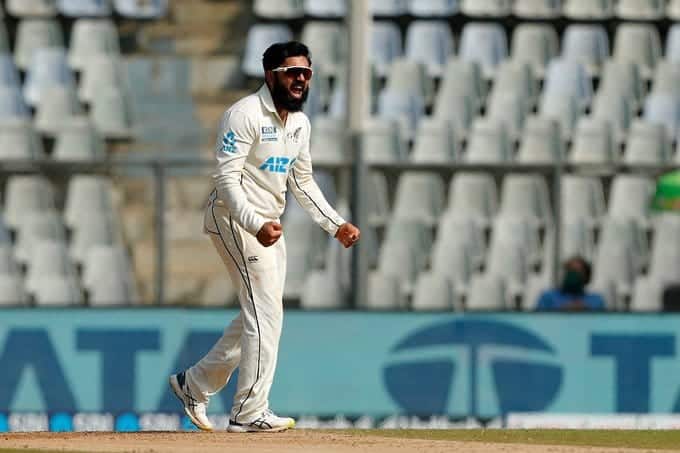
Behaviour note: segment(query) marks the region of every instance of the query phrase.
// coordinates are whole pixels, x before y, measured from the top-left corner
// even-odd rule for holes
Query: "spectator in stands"
[[[590,264],[583,258],[579,256],[574,256],[565,262],[564,267],[564,276],[560,287],[545,291],[541,295],[538,300],[536,310],[541,311],[600,311],[605,310],[605,303],[603,297],[599,294],[586,291],[586,287],[590,281],[592,270]]]

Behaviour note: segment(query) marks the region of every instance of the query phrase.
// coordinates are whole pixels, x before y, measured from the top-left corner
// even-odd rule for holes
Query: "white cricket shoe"
[[[206,415],[207,403],[199,402],[192,396],[185,379],[185,372],[183,371],[175,375],[171,375],[169,379],[169,384],[174,393],[182,403],[186,414],[195,426],[204,431],[213,431],[214,427]]]
[[[296,422],[293,418],[276,416],[269,408],[260,417],[249,423],[238,423],[232,420],[231,419],[227,430],[230,432],[236,432],[240,433],[249,432],[280,432],[294,427]]]

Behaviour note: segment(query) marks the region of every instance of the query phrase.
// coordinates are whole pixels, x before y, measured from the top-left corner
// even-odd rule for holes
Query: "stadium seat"
[[[46,88],[43,93],[37,107],[37,113],[35,119],[35,128],[44,135],[55,136],[60,132],[64,125],[74,117],[83,114],[82,107],[79,102],[74,88],[70,86],[64,86],[54,85]]]
[[[56,20],[50,19],[24,19],[17,25],[16,38],[14,52],[15,61],[18,67],[23,70],[27,70],[33,61],[33,52],[38,49],[57,47],[58,48],[64,48],[64,40],[60,24]]]
[[[629,136],[626,145],[624,157],[624,162],[629,165],[660,165],[668,163],[671,155],[671,144],[663,126],[659,124],[654,124],[639,120],[635,120],[631,126]]]
[[[79,305],[83,304],[83,299],[82,292],[74,276],[43,276],[32,282],[33,288],[28,290],[33,292],[34,301],[37,306],[62,306]]]
[[[561,0],[515,0],[513,8],[514,15],[523,19],[555,19],[561,16],[562,10]]]
[[[456,120],[457,105],[460,103],[461,99],[467,97],[472,103],[473,112],[478,112],[484,103],[486,95],[486,85],[481,72],[481,68],[478,63],[468,62],[453,58],[448,61],[436,98],[435,114],[443,118]]]
[[[315,229],[316,225],[307,218],[304,217],[295,219],[290,216],[285,219],[284,227],[287,231],[286,243],[287,253],[290,258],[290,264],[287,269],[284,293],[284,298],[299,298],[301,294],[305,279],[312,270],[321,267],[323,254],[322,249],[325,244],[320,232]]]
[[[472,129],[465,152],[463,156],[463,161],[472,164],[496,164],[500,165],[512,161],[512,146],[506,126],[493,120],[479,119],[473,123]]]
[[[0,277],[5,276],[15,276],[20,275],[20,268],[15,258],[15,254],[9,236],[9,232],[5,231],[7,238],[7,242],[0,242]]]
[[[66,235],[64,225],[61,218],[57,212],[53,211],[32,212],[28,213],[23,217],[22,222],[17,231],[17,238],[15,248],[15,254],[16,260],[20,263],[27,263],[30,259],[34,245],[41,240],[50,240],[61,243],[66,243]]]
[[[522,215],[516,215],[503,210],[500,215],[494,220],[491,238],[490,248],[498,247],[502,248],[507,245],[514,245],[518,246],[522,255],[521,260],[528,266],[536,267],[541,263],[542,257],[539,227],[535,223]],[[498,275],[510,275],[504,274],[500,271],[491,271]],[[516,251],[509,251],[510,254],[516,254]],[[528,273],[528,268],[521,272]],[[525,274],[520,281],[524,281]],[[490,253],[498,253],[491,250]]]
[[[587,107],[590,103],[592,96],[593,90],[591,81],[584,67],[581,63],[561,58],[552,60],[549,65],[547,70],[543,92],[544,97],[551,94],[567,95],[574,98],[582,108]]]
[[[90,291],[88,301],[90,306],[98,307],[113,306],[123,306],[137,303],[136,297],[130,291],[128,283],[122,275],[114,274],[109,278],[103,279]]]
[[[620,61],[631,61],[639,66],[642,77],[648,79],[652,77],[655,65],[661,57],[661,47],[659,33],[655,26],[644,24],[623,23],[617,28],[613,53],[613,59]]]
[[[11,54],[11,49],[9,37],[6,26],[0,15],[0,54]],[[1,12],[1,6],[0,9]]]
[[[89,58],[85,68],[82,69],[78,92],[78,96],[80,100],[86,103],[91,103],[95,97],[97,92],[104,88],[111,89],[122,88],[124,85],[121,70],[121,61],[119,57],[107,55],[96,55]]]
[[[304,0],[304,11],[306,15],[321,18],[343,18],[347,13],[347,9],[346,0]]]
[[[524,126],[525,119],[530,108],[527,104],[527,99],[519,93],[507,93],[500,95],[495,95],[490,98],[486,118],[504,126],[509,136],[512,140],[517,140],[522,133]]]
[[[449,56],[453,51],[453,37],[448,23],[444,21],[430,21],[418,20],[411,23],[407,29],[405,43],[405,55],[409,60],[418,62],[424,64],[430,77],[437,78],[441,77]],[[393,74],[395,69],[393,65]]]
[[[9,14],[16,17],[54,17],[57,13],[55,0],[6,0],[6,9]]]
[[[676,96],[663,93],[651,93],[645,100],[643,119],[648,122],[655,124],[659,124],[664,126],[667,135],[670,140],[674,140],[679,132],[680,122],[680,96]]]
[[[367,294],[365,304],[362,308],[372,310],[402,310],[406,308],[406,299],[401,288],[399,275],[385,274],[379,271],[374,271],[369,274],[367,286]]]
[[[508,307],[505,283],[501,277],[490,274],[475,275],[471,280],[465,307],[466,311],[505,311]]]
[[[608,210],[608,214],[610,218],[617,218],[632,219],[639,222],[643,226],[648,226],[648,217],[653,187],[652,181],[645,176],[620,174],[613,179]]]
[[[400,278],[402,291],[407,294],[412,291],[412,286],[419,272],[425,268],[433,240],[430,228],[419,222],[400,220],[393,221],[388,225],[384,240],[380,248],[378,262],[378,270],[387,275],[395,275]]]
[[[363,132],[361,139],[363,153],[365,162],[386,164],[395,163],[406,160],[408,149],[405,141],[399,131],[400,123],[393,119],[379,117],[368,120]]]
[[[562,180],[561,201],[562,210],[561,213],[563,223],[578,221],[583,221],[592,226],[598,225],[601,219],[605,214],[606,208],[602,183],[600,178],[577,175],[565,175]]]
[[[512,50],[511,57],[512,61],[531,65],[534,73],[538,78],[543,78],[549,61],[556,57],[558,53],[559,42],[556,30],[550,24],[520,24],[513,30],[512,41]]]
[[[11,234],[9,228],[4,219],[2,213],[0,213],[0,247],[5,247],[11,251],[12,245],[12,239]]]
[[[452,283],[446,276],[433,272],[425,272],[420,274],[415,285],[412,306],[413,311],[451,311],[455,310],[455,293]]]
[[[508,16],[511,14],[513,2],[510,0],[461,0],[461,12],[467,16],[476,17],[491,17],[495,18]]]
[[[432,268],[437,271],[446,275],[456,283],[459,290],[464,290],[474,270],[478,269],[484,262],[486,254],[486,248],[484,227],[480,218],[466,212],[462,209],[455,209],[449,208],[441,218],[436,240],[433,246],[432,263]],[[485,226],[490,222],[487,218]]]
[[[631,250],[636,272],[641,272],[647,267],[649,256],[649,246],[646,233],[634,220],[617,218],[607,218],[602,223],[599,235],[598,245],[601,247],[623,247]]]
[[[468,216],[476,221],[478,225],[484,228],[488,227],[491,220],[495,215],[498,208],[498,200],[497,189],[495,181],[490,174],[480,173],[471,173],[461,172],[454,175],[449,191],[448,204],[448,211],[455,214]]]
[[[572,136],[574,130],[578,119],[582,112],[583,108],[575,97],[571,95],[562,93],[545,93],[541,99],[539,110],[539,114],[544,117],[554,120],[558,122],[563,140],[569,140]]]
[[[388,76],[391,64],[394,59],[400,57],[403,53],[403,48],[401,34],[397,24],[389,21],[374,21],[371,28],[371,51],[370,56],[371,62],[378,76],[383,78]]]
[[[104,245],[114,245],[116,241],[116,230],[111,219],[109,214],[85,217],[78,220],[78,226],[74,231],[70,242],[69,251],[71,257],[77,264],[83,264],[87,257],[87,254],[93,246]]]
[[[312,54],[315,69],[320,69],[321,74],[338,77],[339,72],[345,70],[345,65],[347,60],[348,36],[345,27],[339,23],[323,21],[310,21],[305,24],[302,31],[301,40],[308,45]],[[318,82],[317,78],[312,86]]]
[[[79,223],[85,216],[92,215],[102,216],[111,214],[114,209],[112,198],[112,192],[111,181],[106,177],[91,175],[75,175],[69,180],[66,194],[64,212],[64,219],[67,226],[72,230],[77,230]]]
[[[605,91],[601,89],[598,92],[593,102],[591,110],[593,119],[608,122],[611,126],[614,137],[615,143],[622,143],[628,134],[629,126],[630,128],[631,119],[634,115],[633,103],[630,98],[623,96],[618,93]]]
[[[375,16],[396,17],[407,13],[408,4],[409,0],[369,0],[369,11]]]
[[[40,278],[53,276],[62,277],[75,276],[76,272],[75,268],[68,255],[65,243],[63,241],[48,239],[42,239],[35,242],[31,248],[30,255],[27,263],[26,286],[29,293],[35,293]]]
[[[595,244],[594,231],[591,225],[583,219],[577,219],[575,220],[567,220],[563,223],[562,228],[561,245],[560,249],[561,257],[565,258],[573,256],[580,256],[591,262],[594,257]]]
[[[89,119],[81,116],[82,117],[73,117],[64,122],[56,138],[53,154],[54,159],[58,161],[81,162],[99,161],[106,158],[106,148],[103,140],[94,127]]]
[[[33,61],[28,69],[25,83],[23,89],[24,96],[28,104],[35,107],[40,104],[44,93],[53,86],[75,88],[75,82],[74,76],[67,62],[66,55],[63,49],[57,48],[36,49],[33,55]]]
[[[662,292],[663,288],[662,283],[652,277],[639,277],[636,280],[629,308],[631,312],[657,312],[662,311],[663,307],[662,300]]]
[[[398,58],[392,61],[390,69],[390,73],[387,80],[386,88],[388,91],[412,94],[419,98],[422,98],[428,105],[432,102],[434,94],[434,85],[427,73],[427,68],[424,64],[405,58]]]
[[[606,243],[602,246],[598,247],[593,267],[593,279],[594,285],[600,286],[615,285],[617,296],[624,297],[630,295],[636,274],[633,253],[631,249],[623,247],[617,244]]]
[[[256,16],[267,19],[274,19],[287,20],[298,19],[302,17],[304,13],[302,0],[253,0],[253,10]]]
[[[518,152],[517,159],[518,163],[533,164],[551,164],[564,159],[565,152],[559,124],[556,120],[535,115],[527,118],[525,124],[524,130]]]
[[[470,97],[466,95],[457,95],[454,93],[449,94],[443,93],[441,88],[435,102],[433,117],[438,120],[449,122],[455,130],[458,137],[462,140],[469,134],[472,122],[478,109],[474,104],[474,100]]]
[[[415,135],[419,122],[425,113],[425,102],[423,98],[416,93],[408,92],[401,89],[392,89],[388,87],[379,94],[378,101],[378,118],[396,120],[395,132],[398,133],[405,142],[413,138]]]
[[[23,306],[28,304],[28,297],[25,291],[22,278],[18,275],[6,275],[0,274],[0,306]]]
[[[458,160],[459,148],[456,131],[451,122],[441,119],[428,117],[421,120],[417,132],[411,158],[412,162],[425,163],[450,163]]]
[[[514,299],[522,293],[527,276],[529,272],[529,264],[524,249],[520,244],[515,242],[503,243],[498,242],[492,244],[489,250],[489,254],[487,261],[486,274],[501,278],[505,282],[508,295]]]
[[[631,99],[634,108],[640,106],[646,93],[645,84],[641,77],[639,69],[637,65],[631,62],[608,60],[604,65],[602,70],[598,92],[608,93],[609,95],[615,94],[620,97],[625,97]]]
[[[248,31],[242,64],[242,70],[247,76],[261,78],[265,74],[262,65],[262,56],[265,51],[272,43],[289,41],[293,39],[293,35],[288,26],[280,24],[254,24]]]
[[[522,217],[540,226],[546,226],[551,222],[552,216],[551,205],[547,185],[545,180],[542,176],[530,174],[511,174],[505,176],[501,189],[501,199],[499,215],[510,217]]]
[[[149,0],[141,2],[138,0],[113,0],[114,2],[115,11],[121,16],[134,19],[160,19],[166,15],[168,8],[168,0]]]
[[[465,25],[463,29],[460,44],[459,55],[461,59],[465,61],[476,62],[480,64],[483,74],[488,79],[493,79],[498,65],[507,58],[508,54],[507,42],[505,32],[500,24],[472,22]]]
[[[562,58],[568,60],[577,61],[583,64],[588,73],[592,75],[599,74],[601,66],[605,60],[609,57],[609,42],[606,30],[603,25],[570,24],[565,30],[562,40]]]
[[[42,142],[36,133],[29,119],[6,119],[0,121],[0,162],[8,160],[42,160],[45,156]]]
[[[614,139],[611,124],[606,120],[596,119],[588,117],[582,117],[579,121],[575,132],[569,160],[574,164],[610,164],[618,162],[620,156],[614,143]]]
[[[338,164],[351,161],[351,155],[349,150],[345,148],[345,129],[338,119],[324,115],[319,115],[314,118],[312,125],[311,140],[311,151],[312,159],[314,164]]]
[[[642,20],[659,20],[664,18],[665,14],[664,8],[667,1],[659,0],[618,0],[616,7],[616,16],[625,20],[633,20],[637,21]]]
[[[20,80],[18,72],[14,62],[12,58],[9,54],[0,54],[0,87],[7,88],[11,88],[20,89]]]
[[[90,113],[93,123],[100,134],[107,139],[125,139],[130,137],[132,124],[129,102],[124,91],[116,88],[108,88],[97,92],[91,104]]]
[[[543,272],[541,273],[533,273],[528,276],[521,302],[520,309],[524,311],[532,311],[536,309],[539,298],[545,291],[550,289],[553,287],[550,276]]]
[[[111,0],[57,0],[57,6],[60,13],[65,16],[74,18],[83,17],[109,17],[112,13],[112,4]]]
[[[15,88],[6,87],[4,88],[0,87],[0,120],[4,121],[7,120],[30,120],[30,113],[24,101],[24,99],[20,91]]]
[[[98,55],[111,55],[116,56],[120,54],[119,41],[118,32],[115,25],[112,21],[104,19],[78,19],[74,24],[72,30],[68,58],[69,64],[76,70],[82,70],[87,64],[87,60]]]
[[[302,290],[300,300],[300,306],[307,310],[332,309],[336,310],[346,308],[346,305],[338,276],[331,273],[325,270],[316,270],[311,272],[305,280]]]
[[[680,24],[674,24],[669,30],[666,38],[665,55],[665,61],[671,62],[675,63],[680,62]]]
[[[676,96],[680,96],[680,61],[674,62],[663,60],[657,64],[652,85],[652,92],[657,93],[664,93]]]
[[[88,252],[83,266],[82,281],[85,289],[90,295],[94,292],[97,286],[102,285],[105,280],[110,279],[116,279],[126,282],[128,293],[131,297],[127,302],[135,302],[136,294],[131,274],[130,275],[131,264],[126,252],[120,246],[102,245],[94,245]]]
[[[564,0],[563,13],[567,18],[577,20],[602,20],[611,18],[614,14],[614,0]]]
[[[459,10],[459,6],[460,0],[410,0],[408,10],[411,15],[415,17],[447,17],[456,14]]]
[[[383,226],[386,222],[389,216],[390,205],[386,178],[384,174],[377,171],[372,171],[367,179],[367,198],[366,202],[367,206],[368,220],[370,225],[376,227]]]
[[[45,178],[38,176],[25,176],[13,175],[8,178],[5,193],[5,202],[4,217],[7,225],[12,229],[16,230],[22,223],[26,215],[31,212],[49,211],[55,209],[55,193],[52,184]]]
[[[394,211],[393,218],[396,220],[418,221],[430,226],[436,226],[439,218],[443,210],[444,204],[445,189],[443,180],[436,174],[413,172],[401,173],[397,186],[394,205]]]
[[[680,19],[680,0],[669,0],[666,9],[666,14],[668,18],[672,20],[676,20]]]
[[[513,94],[524,100],[524,105],[530,109],[534,104],[536,99],[538,83],[535,79],[530,65],[513,61],[508,61],[499,66],[494,82],[489,103],[493,105],[495,97],[509,94]]]
[[[654,230],[654,239],[650,257],[650,262],[648,274],[656,280],[665,284],[679,281],[678,270],[680,264],[680,250],[675,246],[680,240],[680,220],[675,214],[661,214],[655,219]]]

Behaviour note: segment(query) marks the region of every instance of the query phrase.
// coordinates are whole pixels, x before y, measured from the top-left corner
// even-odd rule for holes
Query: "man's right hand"
[[[263,224],[256,236],[258,240],[264,247],[268,247],[272,245],[282,236],[283,232],[282,225],[276,222],[270,221]]]

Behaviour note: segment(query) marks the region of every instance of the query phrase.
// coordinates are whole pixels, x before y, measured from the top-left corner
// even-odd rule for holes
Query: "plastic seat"
[[[611,126],[615,141],[618,143],[623,142],[627,136],[634,110],[630,99],[619,94],[605,91],[599,90],[593,102],[592,111],[592,118],[596,120],[608,122]]]
[[[508,16],[511,14],[513,2],[510,0],[462,0],[461,11],[465,15],[473,17],[503,17]]]
[[[664,10],[666,2],[661,0],[618,0],[616,7],[616,13],[617,17],[627,20],[659,20],[664,18],[665,14]]]
[[[340,24],[332,22],[311,21],[306,23],[303,29],[301,38],[309,47],[313,57],[315,67],[319,68],[323,74],[328,74],[337,77],[339,72],[345,69],[344,66],[347,60],[348,40],[346,29]],[[313,83],[318,83],[318,80]]]
[[[507,93],[505,94],[492,96],[490,100],[486,117],[490,120],[503,125],[507,131],[510,138],[514,140],[518,138],[522,133],[526,116],[529,109],[525,98],[519,93]]]
[[[642,76],[647,79],[651,78],[655,66],[657,62],[661,57],[661,47],[659,34],[656,26],[641,24],[628,24],[624,23],[617,28],[613,53],[613,59],[620,61],[629,61],[638,65]]]
[[[321,18],[339,18],[344,17],[347,13],[347,9],[346,0],[304,0],[304,11],[306,15]]]
[[[450,29],[448,23],[441,21],[428,21],[418,20],[411,23],[406,32],[405,49],[405,54],[408,59],[414,61],[424,64],[430,77],[441,77],[447,62],[449,56],[453,50],[453,37]]]
[[[448,61],[437,95],[435,109],[435,114],[439,116],[443,115],[450,118],[455,110],[457,105],[460,104],[460,99],[465,97],[469,98],[472,103],[473,112],[478,112],[484,102],[486,94],[486,85],[483,78],[480,65],[478,63],[468,62],[453,58]]]
[[[11,251],[12,244],[12,240],[8,225],[6,224],[1,212],[0,214],[0,248],[7,248]]]
[[[575,134],[569,160],[575,164],[604,164],[617,162],[619,158],[617,151],[614,145],[614,140],[611,126],[607,120],[603,120],[584,117],[579,122]]]
[[[293,35],[288,26],[280,24],[255,24],[249,30],[247,35],[242,66],[242,71],[248,76],[261,78],[264,74],[264,70],[262,64],[262,56],[265,50],[271,45],[277,42],[285,42],[293,39]]]
[[[501,189],[501,199],[499,215],[510,217],[520,217],[528,220],[540,226],[544,226],[551,222],[552,216],[552,212],[548,189],[545,179],[541,176],[529,174],[513,174],[505,176]]]
[[[66,243],[66,237],[64,225],[59,215],[54,211],[45,211],[41,212],[30,212],[25,215],[17,232],[17,239],[15,249],[15,255],[18,262],[23,263],[28,262],[31,256],[34,245],[40,241],[49,239],[61,243]]]
[[[519,246],[519,252],[511,250],[507,253],[514,254],[520,253],[523,255],[518,258],[518,265],[525,263],[527,267],[530,266],[536,267],[540,265],[543,257],[542,253],[539,228],[536,223],[521,215],[517,216],[506,211],[502,211],[502,215],[500,215],[494,220],[491,238],[490,248],[498,247],[502,248],[508,245]],[[528,268],[522,268],[522,274],[515,274],[515,276],[523,275],[520,280],[515,279],[515,282],[523,282],[528,272]],[[500,271],[491,271],[496,274],[509,276],[511,274],[505,274]]]
[[[581,256],[588,260],[592,260],[594,256],[595,245],[594,232],[591,224],[580,218],[575,220],[567,220],[563,223],[562,230],[562,241],[560,251],[562,257]]]
[[[55,197],[54,188],[48,180],[42,177],[36,176],[10,176],[7,181],[5,193],[5,206],[4,215],[6,223],[9,227],[16,230],[21,224],[27,213],[55,210]]]
[[[610,218],[617,218],[632,219],[637,221],[645,227],[648,223],[648,215],[653,188],[652,181],[644,176],[622,174],[615,177],[612,183],[608,212]]]
[[[371,28],[371,51],[370,56],[371,62],[376,72],[379,77],[385,77],[388,75],[392,61],[403,54],[403,48],[401,34],[396,23],[385,21],[374,21]]]
[[[5,54],[10,54],[11,56],[12,50],[10,44],[9,36],[7,30],[6,26],[3,20],[1,20],[1,13],[0,16],[0,53]],[[2,10],[0,6],[0,13]]]
[[[315,116],[312,126],[311,139],[312,159],[315,164],[337,164],[347,162],[351,160],[351,156],[348,150],[343,146],[344,141],[345,131],[341,123],[335,118],[323,115]]]
[[[624,157],[624,163],[631,165],[658,165],[666,163],[670,160],[671,152],[671,145],[669,140],[662,125],[649,123],[639,120],[635,120],[632,125],[626,146]]]
[[[473,126],[463,159],[466,163],[483,164],[502,164],[512,161],[512,152],[510,140],[507,129],[503,124],[500,124],[492,120],[479,119],[474,122]]]
[[[39,160],[45,157],[43,146],[39,136],[36,133],[30,121],[25,119],[6,119],[0,121],[0,161],[9,160]]]
[[[108,88],[97,92],[91,104],[91,118],[98,132],[104,137],[114,139],[128,138],[131,133],[132,122],[128,100],[125,95],[125,91],[115,88]]]
[[[421,274],[418,278],[415,286],[412,305],[412,309],[416,311],[453,311],[455,308],[455,295],[450,280],[443,275],[433,272],[426,272]]]
[[[645,268],[648,262],[649,254],[649,245],[647,239],[646,233],[637,222],[631,219],[609,218],[602,223],[598,243],[600,247],[625,248],[631,250],[635,269],[636,272],[642,272]]]
[[[562,59],[555,59],[550,62],[546,76],[545,86],[543,91],[544,95],[551,94],[556,94],[567,95],[575,98],[582,107],[586,107],[591,101],[593,89],[591,81],[583,65],[579,62]]]
[[[34,296],[36,306],[60,306],[79,305],[83,304],[83,296],[74,276],[44,276],[37,279],[32,283],[33,287],[32,291]]]
[[[28,70],[23,90],[26,101],[30,106],[36,106],[41,103],[42,95],[49,89],[54,86],[69,87],[75,87],[75,82],[73,74],[67,63],[66,55],[63,49],[57,48],[36,49],[33,55],[33,60]]]
[[[44,134],[53,136],[58,134],[67,122],[73,118],[83,113],[82,108],[73,87],[69,86],[62,86],[54,85],[45,89],[38,104],[35,125],[37,130]]]
[[[394,209],[394,218],[399,219],[424,222],[424,224],[434,226],[437,222],[443,210],[444,204],[444,194],[445,190],[443,181],[437,174],[421,173],[410,173],[406,172],[400,176],[396,191]]]
[[[31,248],[31,252],[27,263],[28,267],[26,278],[26,287],[29,293],[33,293],[36,291],[38,282],[41,278],[53,276],[60,277],[76,276],[75,268],[68,255],[65,243],[61,241],[57,241],[49,239],[45,239],[36,241]]]
[[[640,105],[645,95],[645,86],[640,74],[640,71],[637,65],[631,62],[609,60],[603,65],[598,93],[616,94],[621,97],[629,98],[634,102],[633,106],[636,107]]]
[[[443,219],[437,238],[432,248],[432,266],[433,272],[446,277],[456,286],[456,292],[465,293],[470,278],[473,272],[481,263],[485,254],[485,248],[482,230],[476,224],[473,219],[449,214]]]
[[[410,0],[408,8],[410,15],[417,17],[447,17],[456,14],[459,10],[459,0]]]
[[[524,311],[532,311],[536,309],[540,297],[545,291],[550,289],[552,286],[549,276],[544,273],[539,273],[537,274],[532,274],[528,276],[520,308]]]
[[[23,97],[20,91],[15,88],[6,87],[4,88],[0,87],[0,120],[4,121],[7,120],[30,120],[30,114]]]
[[[106,148],[103,140],[87,117],[72,117],[64,122],[58,134],[53,152],[54,159],[58,161],[67,161],[80,162],[97,161],[105,159],[106,155]]]
[[[77,70],[81,70],[87,65],[87,60],[97,55],[109,55],[118,56],[120,52],[118,32],[115,25],[112,21],[103,19],[78,19],[73,26],[68,56],[69,65]]]
[[[58,22],[52,19],[24,19],[17,25],[16,38],[14,52],[15,62],[20,69],[25,70],[32,64],[34,51],[38,49],[57,47],[55,48],[64,48],[64,41],[62,31]]]
[[[434,87],[432,81],[427,74],[427,69],[425,65],[405,58],[397,58],[392,63],[386,87],[387,91],[407,93],[423,99],[426,103],[430,104],[434,94]]]
[[[675,24],[669,29],[668,34],[666,38],[665,57],[665,61],[676,62],[680,62],[680,24]]]
[[[679,279],[677,271],[680,264],[680,251],[675,245],[680,239],[680,218],[673,214],[662,214],[655,220],[654,231],[654,239],[650,257],[650,262],[648,275],[660,282],[665,283],[675,282]]]
[[[22,306],[26,305],[28,301],[28,297],[25,291],[22,278],[18,275],[10,275],[0,274],[0,306]]]
[[[449,192],[448,203],[448,211],[460,215],[465,215],[475,220],[476,223],[483,227],[487,226],[498,210],[498,200],[497,189],[495,181],[490,174],[480,173],[470,173],[460,172],[453,177]]]
[[[498,65],[507,58],[508,54],[507,42],[504,29],[499,24],[491,23],[474,23],[465,24],[462,33],[459,52],[460,59],[479,63],[486,78],[490,79],[494,77]]]
[[[540,103],[539,112],[541,116],[552,119],[558,122],[563,139],[567,141],[572,135],[578,119],[582,112],[582,108],[579,104],[577,99],[569,94],[557,93],[546,93],[542,98]]]
[[[322,250],[322,245],[325,244],[322,237],[318,231],[314,229],[315,225],[307,218],[298,218],[294,219],[289,216],[285,221],[285,228],[288,232],[286,239],[287,254],[291,257],[291,265],[287,271],[284,293],[284,298],[299,298],[306,278],[313,269],[319,268],[323,257]]]
[[[300,306],[305,309],[309,310],[328,309],[341,309],[346,307],[339,280],[337,276],[325,271],[317,270],[311,272],[305,281],[300,298]]]
[[[112,4],[111,0],[57,0],[57,7],[60,13],[65,16],[74,18],[81,17],[109,17],[112,13]]]
[[[520,24],[513,30],[512,43],[512,50],[511,57],[513,61],[520,63],[525,63],[531,66],[533,71],[538,77],[543,78],[549,61],[556,57],[558,53],[559,43],[557,33],[553,26],[546,24]]]
[[[474,100],[470,97],[466,95],[457,95],[453,94],[444,96],[441,89],[436,99],[433,116],[436,120],[449,122],[455,130],[458,137],[462,140],[469,134],[474,117],[478,108],[474,106]]]
[[[402,310],[406,308],[406,300],[402,291],[400,283],[400,279],[398,276],[385,274],[379,271],[373,271],[368,278],[366,304],[363,308],[373,310]]]
[[[564,146],[561,135],[559,123],[555,120],[539,116],[530,116],[526,120],[521,142],[518,152],[517,159],[518,163],[537,164],[551,164],[564,159]]]
[[[448,163],[458,160],[458,143],[455,130],[452,124],[448,121],[435,118],[425,118],[420,122],[415,140],[414,147],[411,156],[412,162],[429,163]]]
[[[562,41],[562,58],[569,60],[577,61],[583,64],[587,71],[591,74],[598,74],[601,66],[609,55],[609,42],[606,30],[602,25],[591,25],[573,24],[566,27]]]
[[[122,306],[139,303],[130,291],[127,282],[122,275],[116,274],[108,278],[103,280],[93,288],[89,295],[88,301],[90,306],[100,307],[113,306]]]
[[[680,97],[680,61],[674,62],[663,60],[657,64],[652,85],[654,93],[665,93]]]
[[[256,16],[268,19],[277,19],[288,20],[301,18],[304,14],[302,0],[255,0],[253,3],[253,10]]]
[[[369,11],[375,16],[396,17],[407,13],[408,0],[369,0]]]
[[[94,216],[84,217],[78,220],[78,227],[74,232],[70,243],[69,252],[71,257],[76,263],[81,264],[85,261],[87,254],[92,247],[100,245],[114,245],[116,241],[116,231],[113,225],[113,221],[109,218],[108,214]]]
[[[128,300],[125,302],[135,303],[137,299],[136,291],[134,285],[130,272],[131,264],[126,252],[120,246],[102,245],[95,245],[88,250],[85,261],[83,264],[83,274],[82,278],[83,286],[89,294],[93,294],[98,286],[104,285],[107,280],[116,280],[125,282],[127,288]]]
[[[606,208],[602,183],[599,178],[577,175],[565,175],[562,180],[561,201],[562,210],[561,214],[563,222],[583,221],[592,226],[597,225],[605,213]]]
[[[528,108],[532,107],[535,102],[537,87],[537,82],[534,78],[531,66],[525,63],[519,63],[512,61],[508,61],[499,66],[494,82],[489,103],[493,105],[495,97],[511,94],[518,96],[518,98],[523,100],[523,104]]]
[[[89,57],[86,66],[82,69],[80,85],[78,91],[78,96],[82,102],[91,103],[95,97],[97,92],[103,88],[112,89],[121,89],[124,85],[121,70],[121,62],[119,57],[107,55],[94,55]]]
[[[630,304],[630,312],[657,312],[662,311],[663,307],[662,300],[662,292],[663,288],[661,282],[649,277],[641,277],[636,280]]]
[[[554,19],[559,17],[562,12],[562,0],[515,0],[513,8],[514,15],[523,19]]]
[[[5,87],[9,88],[20,89],[20,80],[18,72],[14,62],[10,54],[0,54],[0,87]]]
[[[660,124],[664,126],[666,133],[670,140],[674,140],[678,133],[680,124],[680,97],[661,93],[651,93],[645,100],[643,119],[648,122],[655,124]]]
[[[57,13],[55,0],[7,0],[6,5],[6,10],[10,15],[18,17],[54,17]]]
[[[429,228],[419,222],[397,220],[390,223],[387,229],[384,240],[379,251],[378,271],[386,275],[394,275],[399,277],[402,290],[406,295],[412,291],[412,286],[417,276],[426,266],[433,240]]]
[[[134,19],[158,19],[163,17],[167,14],[168,6],[168,0],[148,0],[140,3],[138,0],[114,0],[114,5],[116,13],[122,16]]]
[[[395,132],[399,133],[404,141],[414,137],[420,120],[424,115],[425,112],[424,99],[415,93],[411,93],[396,89],[387,88],[380,93],[378,100],[378,117],[385,119],[391,119],[396,121],[397,123]]]
[[[371,118],[365,126],[361,141],[365,161],[373,163],[395,163],[406,159],[407,151],[406,144],[399,132],[399,123],[395,120],[387,118]]]
[[[570,19],[583,20],[601,20],[613,17],[614,11],[614,0],[564,0],[563,14]]]
[[[608,243],[603,246],[598,248],[593,268],[594,272],[593,282],[597,285],[614,285],[616,289],[617,295],[625,297],[630,294],[632,287],[632,283],[635,279],[636,274],[632,250]]]
[[[367,182],[368,189],[367,194],[367,205],[368,221],[371,226],[381,226],[385,224],[389,216],[389,197],[386,178],[384,174],[376,171],[370,173]]]
[[[521,244],[514,242],[496,242],[491,245],[487,262],[486,273],[499,277],[506,283],[506,291],[513,297],[521,294],[529,272],[529,263],[526,255],[526,251]]]
[[[677,20],[680,19],[680,0],[669,0],[667,5],[666,8],[666,13],[667,17],[673,20]]]
[[[80,220],[89,215],[109,215],[113,212],[112,189],[110,180],[105,177],[89,175],[75,175],[69,181],[65,200],[64,215],[65,223],[69,228],[73,230],[77,229]]]
[[[490,275],[478,275],[472,278],[465,306],[467,311],[502,311],[508,309],[505,284],[501,277],[489,274]]]

